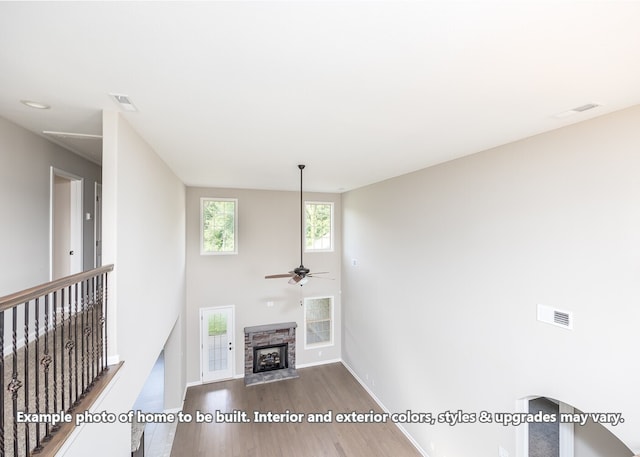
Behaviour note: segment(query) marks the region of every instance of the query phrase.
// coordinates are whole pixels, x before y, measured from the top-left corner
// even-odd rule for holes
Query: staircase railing
[[[113,270],[113,264],[67,277],[0,298],[0,347],[4,351],[0,361],[0,456],[25,457],[39,453],[64,423],[64,413],[71,413],[92,388],[107,368],[108,341],[107,336],[107,274]]]

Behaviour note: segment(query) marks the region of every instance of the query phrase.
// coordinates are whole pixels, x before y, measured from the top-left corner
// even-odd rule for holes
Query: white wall
[[[606,428],[599,424],[589,421],[582,427],[575,427],[574,445],[575,457],[631,457],[632,455],[628,448],[615,437]]]
[[[101,182],[101,167],[0,117],[0,219],[4,221],[0,225],[0,297],[49,281],[50,229],[50,167],[54,167],[84,178],[84,211],[93,214],[94,182]],[[93,219],[83,222],[84,256],[84,269],[93,269],[93,242],[94,236]]]
[[[103,116],[104,154],[103,164],[104,246],[104,264],[114,263],[115,270],[110,277],[109,300],[109,354],[112,359],[118,358],[124,362],[121,372],[104,399],[91,409],[95,411],[126,412],[131,409],[158,355],[163,348],[184,306],[185,294],[185,187],[167,166],[118,113],[105,112]],[[130,424],[93,424],[84,428],[70,444],[64,456],[106,456],[127,455],[130,451]],[[183,392],[184,383],[169,383],[167,387]],[[167,363],[166,369],[179,377],[179,370]]]
[[[621,412],[627,421],[611,430],[633,450],[640,451],[637,431],[640,419],[638,347],[640,247],[640,106],[561,129],[343,194],[343,358],[391,411],[443,412],[447,410],[515,412],[517,400],[530,395],[553,397],[587,412]],[[501,445],[515,457],[515,428],[490,424],[405,426],[430,457],[493,456]],[[536,321],[536,305],[540,303],[574,312],[575,330],[570,331]]]
[[[187,382],[200,382],[199,343],[199,308],[234,304],[236,312],[235,339],[236,354],[235,375],[244,375],[244,327],[258,325],[294,321],[298,323],[297,366],[338,359],[342,356],[339,330],[341,323],[340,286],[340,194],[303,193],[305,200],[334,201],[336,236],[334,252],[304,253],[304,266],[314,271],[329,271],[335,280],[312,279],[302,287],[289,285],[286,279],[263,279],[268,274],[285,273],[298,266],[300,259],[300,205],[298,192],[285,192],[231,189],[187,188],[187,296],[186,330],[187,338]],[[238,198],[238,255],[200,255],[200,197]],[[303,343],[303,308],[299,305],[302,298],[329,294],[334,296],[336,338],[333,347],[323,347],[321,357],[316,350],[305,350]],[[266,305],[270,300],[274,303],[273,308]],[[294,168],[292,172],[292,180],[296,177]]]

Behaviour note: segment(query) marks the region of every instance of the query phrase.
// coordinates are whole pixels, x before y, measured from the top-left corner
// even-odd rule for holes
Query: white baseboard
[[[193,382],[189,382],[185,384],[182,400],[183,405],[184,403],[184,402],[186,399],[187,391],[189,387],[194,387],[199,386],[203,384],[202,381],[197,381]]]
[[[300,369],[305,368],[317,366],[329,364],[342,362],[342,360],[340,359],[334,359],[330,360],[327,360],[315,362],[304,364],[298,364],[296,365],[296,369]]]
[[[355,372],[344,360],[340,360],[343,365],[353,376],[385,413],[392,414],[385,405],[384,405]],[[422,448],[401,424],[395,423],[398,428],[407,438],[420,454],[421,454],[425,457],[429,457],[428,453]]]

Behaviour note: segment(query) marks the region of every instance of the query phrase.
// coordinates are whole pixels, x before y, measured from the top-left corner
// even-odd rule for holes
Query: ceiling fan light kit
[[[314,277],[314,275],[325,274],[328,272],[319,272],[313,273],[303,265],[304,239],[304,211],[303,188],[303,172],[305,165],[300,163],[298,167],[300,171],[300,266],[295,268],[287,273],[270,275],[265,276],[266,279],[290,278],[288,282],[289,284],[302,286],[308,282],[309,278]]]

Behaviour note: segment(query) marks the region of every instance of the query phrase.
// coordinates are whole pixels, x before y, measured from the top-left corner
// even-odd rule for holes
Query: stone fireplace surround
[[[295,366],[296,342],[296,322],[288,322],[248,327],[244,327],[245,341],[245,370],[244,381],[247,386],[277,381],[285,379],[297,378],[298,376]],[[288,368],[259,373],[253,373],[253,352],[254,347],[268,346],[284,343],[288,343]]]

